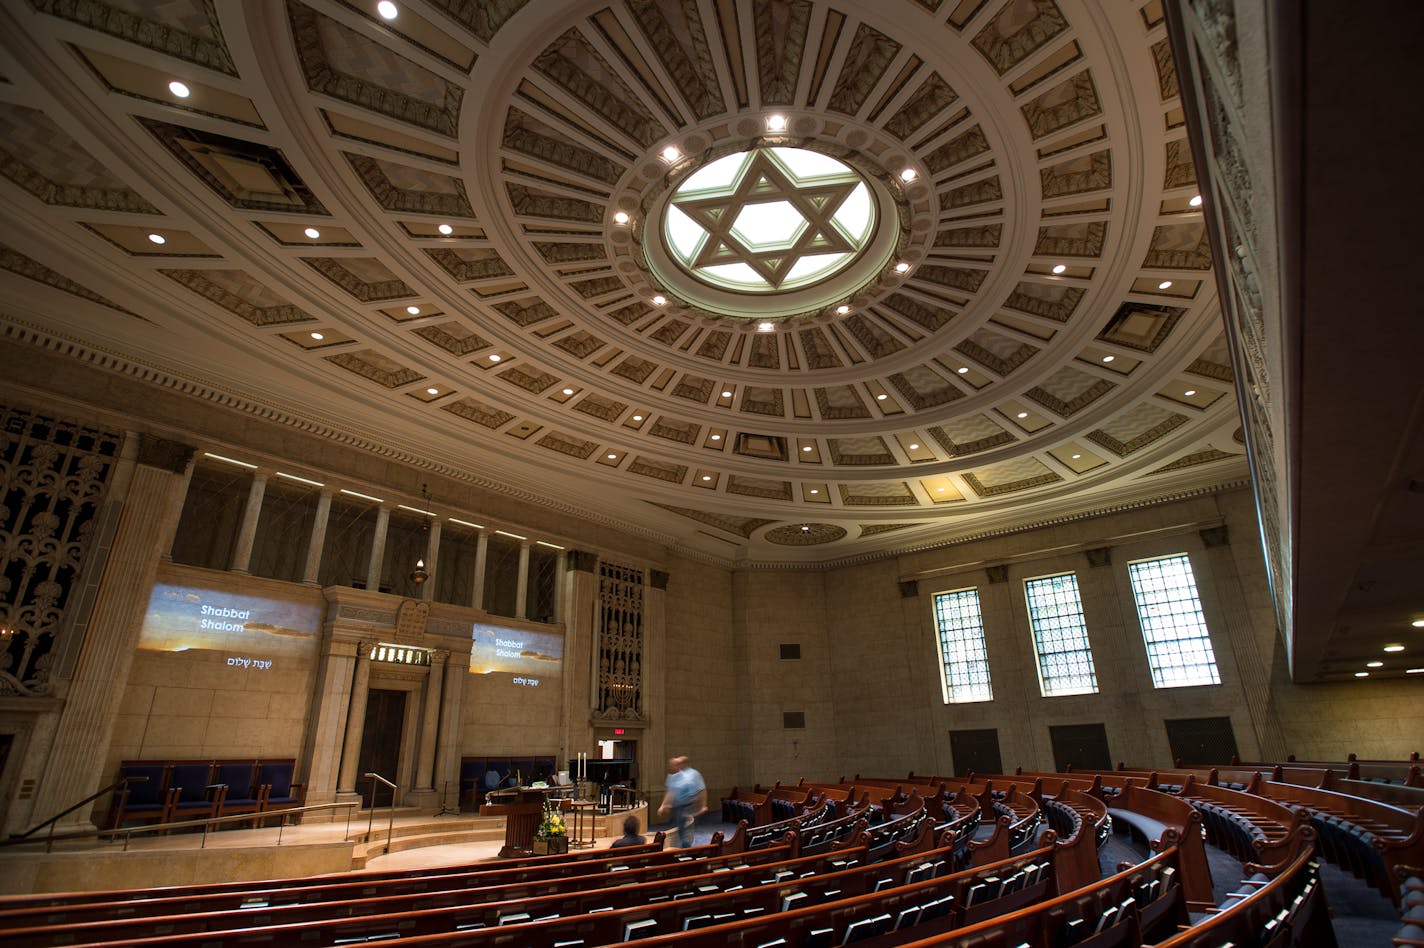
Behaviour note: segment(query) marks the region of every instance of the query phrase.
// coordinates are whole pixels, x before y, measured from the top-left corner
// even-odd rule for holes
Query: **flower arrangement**
[[[553,801],[546,797],[543,803],[543,809],[540,823],[536,832],[536,838],[545,839],[567,836],[567,830],[560,810],[553,805]]]

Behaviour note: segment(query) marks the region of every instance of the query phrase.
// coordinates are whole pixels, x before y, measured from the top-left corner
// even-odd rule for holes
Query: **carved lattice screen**
[[[600,603],[597,714],[611,718],[638,719],[642,718],[643,598],[645,575],[643,570],[604,562],[600,566]]]
[[[51,691],[50,670],[53,650],[71,592],[78,588],[77,578],[96,525],[96,515],[120,445],[120,436],[16,410],[0,409],[0,695],[41,696]]]

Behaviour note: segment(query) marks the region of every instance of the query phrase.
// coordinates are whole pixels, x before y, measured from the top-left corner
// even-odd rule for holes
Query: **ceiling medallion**
[[[675,189],[665,210],[662,236],[673,258],[691,275],[714,286],[754,293],[773,293],[805,286],[835,274],[851,263],[867,244],[876,221],[876,208],[866,181],[850,167],[826,154],[799,148],[771,147],[730,154],[704,165]]]
[[[805,523],[787,524],[769,529],[762,535],[766,541],[783,546],[805,546],[834,542],[845,537],[848,531],[835,524],[805,522]]]

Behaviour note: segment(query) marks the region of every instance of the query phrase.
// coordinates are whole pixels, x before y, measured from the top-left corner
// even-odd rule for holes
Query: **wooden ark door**
[[[372,802],[372,784],[374,784],[374,807],[390,806],[394,792],[390,788],[365,776],[372,771],[398,784],[398,766],[407,695],[404,691],[371,688],[368,692],[361,748],[358,757],[358,776],[355,785],[364,806]]]

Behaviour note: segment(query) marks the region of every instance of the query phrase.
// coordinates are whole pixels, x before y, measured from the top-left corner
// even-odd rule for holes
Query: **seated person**
[[[610,844],[610,848],[645,845],[646,841],[645,837],[639,834],[639,821],[637,816],[628,815],[623,822],[624,835]]]

